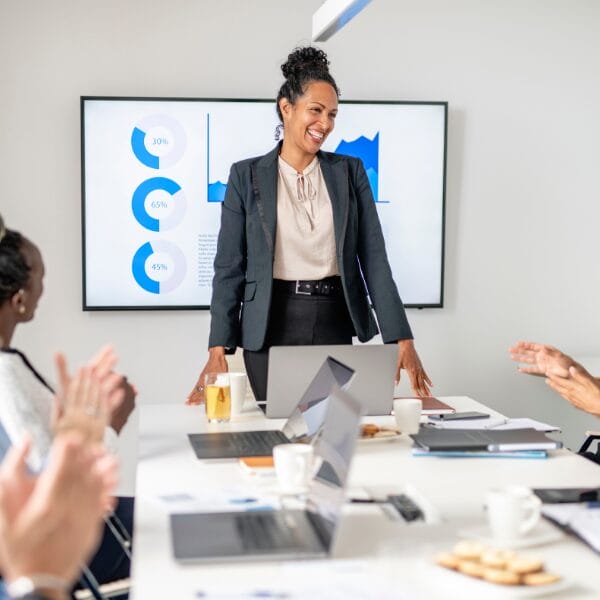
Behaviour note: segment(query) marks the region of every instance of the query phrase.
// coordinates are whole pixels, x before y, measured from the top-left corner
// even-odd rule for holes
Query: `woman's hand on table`
[[[433,385],[424,369],[420,359],[414,346],[413,340],[400,340],[398,343],[399,350],[396,377],[396,385],[400,382],[401,370],[405,369],[408,373],[412,389],[417,396],[422,397],[426,397],[431,395],[430,386]]]
[[[228,371],[228,364],[225,355],[225,348],[221,346],[209,348],[209,357],[206,364],[200,374],[197,381],[188,396],[185,403],[188,405],[196,405],[204,402],[204,384],[206,374],[214,372],[219,373]]]

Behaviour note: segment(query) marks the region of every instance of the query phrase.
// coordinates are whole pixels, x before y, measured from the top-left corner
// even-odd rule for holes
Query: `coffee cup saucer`
[[[457,535],[466,539],[475,539],[491,546],[509,549],[521,549],[553,543],[561,540],[565,535],[559,529],[543,519],[541,519],[535,527],[528,533],[518,538],[498,540],[494,538],[488,525],[484,525],[460,530]]]

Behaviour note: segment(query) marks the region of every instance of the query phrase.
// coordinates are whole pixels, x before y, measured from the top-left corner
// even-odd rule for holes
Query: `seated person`
[[[26,465],[26,458],[32,444],[28,438],[17,447],[10,448],[0,468],[0,570],[4,577],[11,598],[26,598],[30,600],[65,600],[70,597],[69,591],[80,570],[97,546],[102,529],[102,517],[114,504],[113,493],[117,478],[115,460],[88,434],[95,429],[94,416],[81,418],[80,407],[102,408],[102,393],[100,380],[88,369],[77,376],[70,385],[71,396],[65,415],[69,425],[60,431],[53,443],[46,468],[40,475],[32,475]]]
[[[48,453],[54,434],[53,426],[60,415],[61,407],[56,401],[54,390],[31,364],[23,353],[11,347],[12,338],[18,325],[32,320],[43,290],[44,267],[41,255],[36,246],[17,232],[5,229],[0,217],[0,421],[12,442],[18,444],[28,432],[32,438],[32,448],[29,463],[35,470],[41,468]],[[116,447],[116,438],[134,408],[136,391],[122,376],[112,373],[115,359],[111,349],[105,347],[90,364],[112,378],[110,384],[123,390],[120,400],[111,407],[109,426],[105,431],[105,441],[109,447]],[[107,528],[101,547],[90,566],[97,580],[103,583],[127,577],[129,573],[129,562],[112,534]],[[133,498],[121,498],[115,512],[130,535],[133,527]],[[68,376],[64,358],[58,357],[58,364],[61,382],[63,387]]]
[[[545,376],[548,385],[574,406],[579,409],[594,415],[600,418],[600,378],[593,376],[580,364],[556,348],[546,345],[530,342],[519,342],[514,346],[510,348],[511,358],[516,362],[524,363],[528,366],[518,368],[520,372],[540,376]]]

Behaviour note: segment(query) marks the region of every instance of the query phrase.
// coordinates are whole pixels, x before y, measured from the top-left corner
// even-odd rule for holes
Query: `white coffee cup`
[[[247,385],[247,378],[246,373],[240,372],[229,372],[231,402],[231,416],[239,416],[243,411],[243,407],[246,395]]]
[[[307,444],[282,444],[274,447],[273,454],[275,469],[280,489],[284,492],[293,493],[297,493],[305,491],[312,477],[314,471],[313,466],[314,452],[312,446]]]
[[[396,424],[401,433],[411,434],[415,434],[419,432],[420,421],[422,406],[422,400],[414,398],[403,398],[394,400],[393,407]]]
[[[525,486],[512,485],[491,489],[487,495],[487,506],[488,520],[493,539],[498,541],[519,539],[533,529],[540,519],[541,507],[541,500],[536,496]]]

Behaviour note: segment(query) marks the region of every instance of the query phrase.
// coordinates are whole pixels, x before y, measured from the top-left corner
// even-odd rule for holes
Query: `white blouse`
[[[317,156],[302,173],[298,172],[279,156],[279,167],[277,201],[277,222],[274,257],[273,274],[274,279],[291,280],[317,280],[339,274],[336,252],[332,208],[330,199]]]
[[[20,354],[10,351],[0,351],[0,420],[6,432],[13,443],[19,443],[27,432],[32,437],[32,447],[28,461],[31,468],[36,471],[42,468],[51,446],[53,436],[52,429],[52,415],[54,395],[50,389],[39,380]],[[110,451],[116,451],[117,443],[117,433],[108,426],[104,440],[105,444]]]

